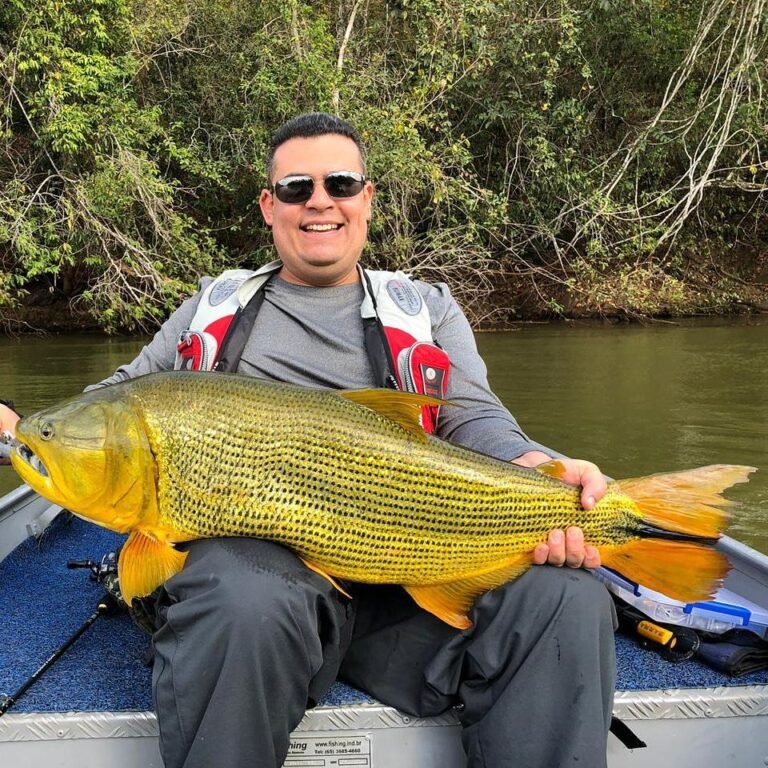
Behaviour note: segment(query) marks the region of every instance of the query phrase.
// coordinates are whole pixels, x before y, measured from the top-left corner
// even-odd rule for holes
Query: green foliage
[[[131,31],[133,4],[126,0],[12,0],[0,10],[0,41],[5,99],[3,151],[0,160],[0,265],[6,278],[0,281],[0,302],[13,303],[21,285],[46,282],[69,297],[80,296],[107,329],[154,325],[191,285],[192,271],[210,269],[218,253],[217,245],[197,226],[186,205],[180,183],[166,170],[172,158],[183,157],[164,123],[162,105],[142,102],[136,83],[146,63],[136,52]]]
[[[272,257],[270,238],[257,210],[267,138],[282,121],[304,110],[337,112],[357,125],[369,147],[369,172],[378,187],[367,262],[449,281],[478,322],[488,315],[486,298],[494,278],[534,297],[538,311],[667,312],[702,306],[702,297],[679,281],[703,238],[764,244],[768,169],[763,92],[766,80],[765,0],[695,2],[588,0],[531,3],[524,0],[344,0],[316,3],[292,0],[7,0],[0,8],[0,70],[5,94],[0,134],[0,306],[14,302],[26,286],[49,286],[84,303],[106,328],[152,326],[161,320],[203,273],[238,264],[252,267]]]

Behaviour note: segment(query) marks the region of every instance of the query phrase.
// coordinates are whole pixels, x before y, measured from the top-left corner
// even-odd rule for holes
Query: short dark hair
[[[275,152],[280,145],[293,138],[311,138],[331,134],[337,134],[351,139],[356,145],[360,153],[364,173],[366,164],[367,154],[366,148],[358,132],[351,124],[339,117],[324,112],[312,112],[298,115],[281,125],[270,139],[266,159],[267,180],[271,183]]]

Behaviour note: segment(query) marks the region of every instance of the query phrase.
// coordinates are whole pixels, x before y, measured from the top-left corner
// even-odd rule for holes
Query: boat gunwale
[[[618,691],[614,705],[614,714],[623,721],[705,719],[768,716],[768,685],[758,685],[687,689],[660,689],[648,691]],[[126,712],[40,712],[8,714],[0,718],[0,742],[101,738],[155,738],[158,734],[156,715],[150,711],[130,711]],[[452,710],[435,717],[423,718],[413,717],[387,706],[373,702],[339,706],[322,705],[308,711],[293,733],[345,730],[372,730],[382,728],[458,727],[459,721],[456,712]]]

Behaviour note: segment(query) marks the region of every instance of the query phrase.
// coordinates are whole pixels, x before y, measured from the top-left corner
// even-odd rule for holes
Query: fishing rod
[[[0,696],[0,718],[26,693],[26,691],[38,681],[97,620],[101,617],[114,613],[120,609],[120,603],[110,590],[110,584],[117,580],[117,557],[115,553],[109,553],[103,557],[100,564],[90,560],[78,561],[71,560],[67,562],[67,568],[73,569],[80,568],[88,568],[91,572],[91,580],[96,581],[105,586],[105,593],[99,601],[95,610],[86,620],[64,643],[60,645],[42,665],[12,694]]]

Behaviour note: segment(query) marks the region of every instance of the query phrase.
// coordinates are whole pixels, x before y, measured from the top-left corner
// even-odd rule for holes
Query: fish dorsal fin
[[[402,585],[418,605],[450,625],[458,629],[466,629],[472,626],[468,614],[475,600],[484,593],[514,579],[530,566],[532,561],[531,553],[523,553],[512,558],[484,573],[450,582],[424,586]]]
[[[380,388],[370,388],[354,390],[342,390],[337,393],[346,399],[368,408],[381,415],[397,423],[410,433],[426,439],[420,418],[422,406],[440,406],[448,404],[445,400],[431,396]]]
[[[182,569],[188,553],[178,551],[168,542],[159,540],[149,534],[134,528],[120,551],[118,561],[118,579],[121,592],[126,603],[130,606],[134,597],[141,597],[149,594]]]

